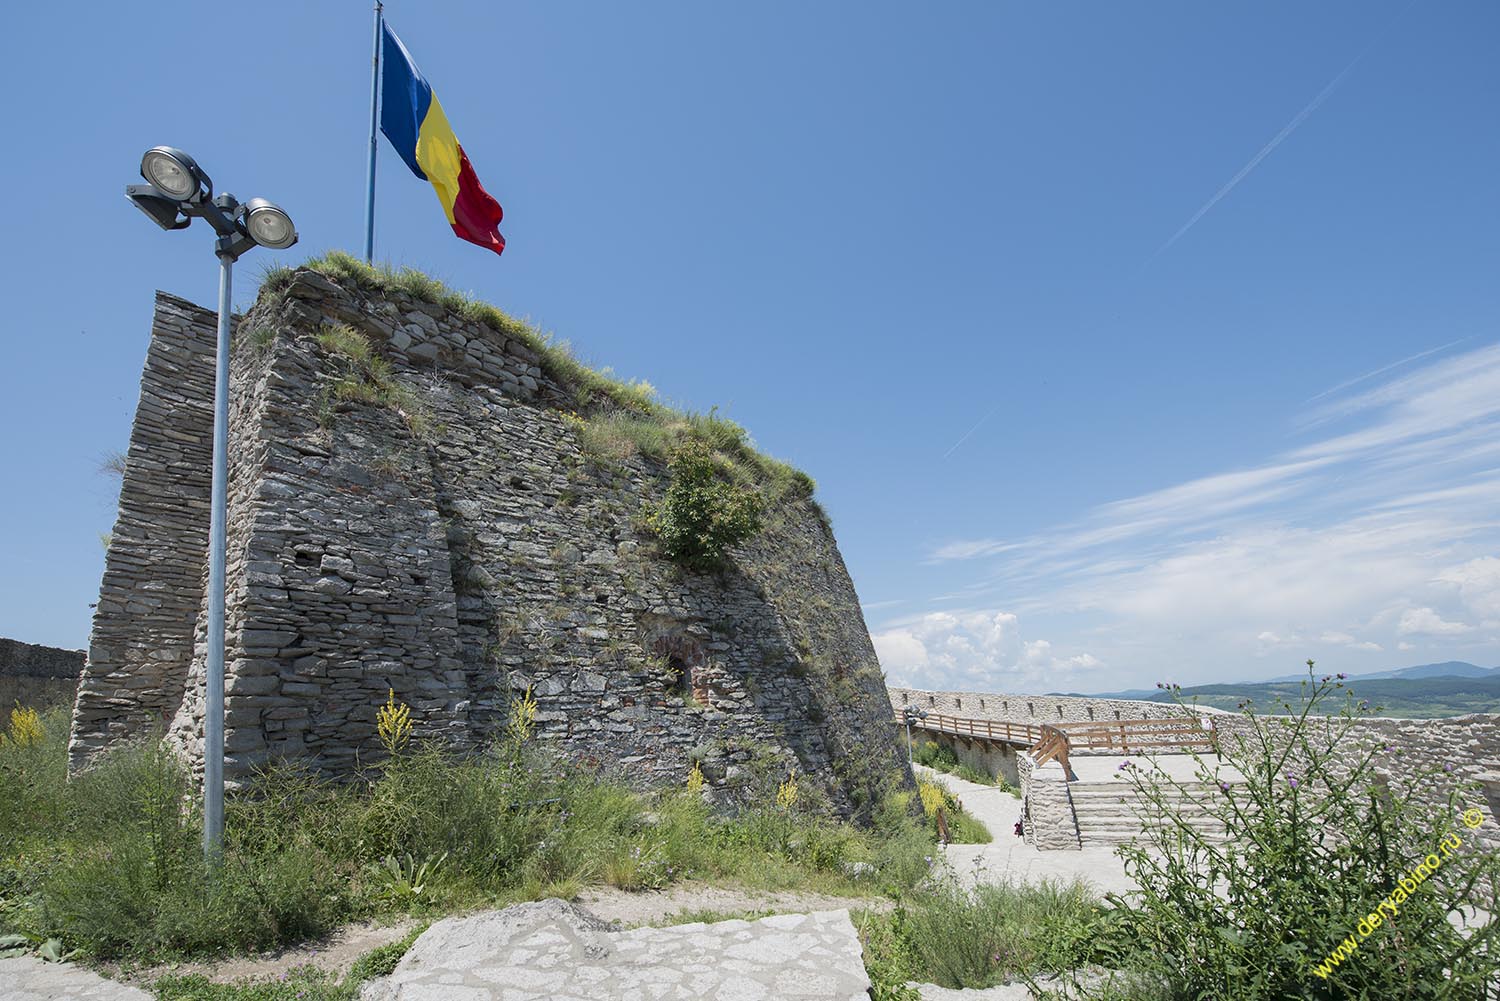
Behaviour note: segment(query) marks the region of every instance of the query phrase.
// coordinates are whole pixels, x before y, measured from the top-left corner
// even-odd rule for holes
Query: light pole
[[[242,204],[230,193],[214,194],[212,180],[187,153],[161,145],[145,152],[139,171],[148,184],[126,186],[126,196],[165,230],[185,229],[194,218],[204,218],[217,234],[215,252],[220,264],[215,380],[209,568],[204,756],[204,816],[203,847],[206,856],[215,857],[222,846],[223,826],[225,567],[227,487],[227,442],[232,265],[241,255],[256,245],[283,250],[297,243],[297,234],[289,216],[273,203],[257,197]]]
[[[903,714],[905,723],[909,766],[913,763],[911,726],[914,718],[920,720],[927,716],[927,711],[907,706]]]

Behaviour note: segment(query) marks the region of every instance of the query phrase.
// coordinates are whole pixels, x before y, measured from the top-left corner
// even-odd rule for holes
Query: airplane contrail
[[[1243,167],[1206,202],[1164,243],[1142,264],[1136,276],[1179,240],[1219,202],[1225,197],[1283,142],[1337,90],[1356,67],[1378,44],[1390,30],[1417,1],[1410,0],[1342,71],[1337,74],[1304,108]]]
[[[1245,165],[1205,203],[1166,241],[1142,264],[1143,269],[1177,242],[1219,202],[1225,197],[1334,93],[1364,56],[1362,52],[1308,103],[1302,110]]]
[[[976,431],[991,417],[998,411],[999,407],[997,406],[988,412],[963,435],[943,454],[942,459],[948,458],[969,437]]]

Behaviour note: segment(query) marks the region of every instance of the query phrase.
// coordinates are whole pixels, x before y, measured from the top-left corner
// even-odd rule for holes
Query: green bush
[[[964,890],[950,880],[904,898],[890,914],[869,916],[862,922],[867,966],[877,970],[884,981],[892,983],[916,980],[955,989],[985,987],[1019,977],[1068,970],[1090,963],[1114,964],[1124,949],[1118,914],[1102,906],[1081,883],[985,883],[971,890]]]
[[[986,772],[982,772],[965,763],[959,763],[952,772],[957,778],[977,784],[991,786],[996,784],[995,777]]]
[[[953,772],[959,765],[956,753],[951,747],[929,741],[924,741],[915,745],[913,755],[916,763],[947,773]]]
[[[663,551],[671,558],[693,569],[712,570],[722,566],[732,548],[755,535],[761,529],[762,501],[756,492],[725,480],[706,442],[689,437],[677,446],[670,463],[671,480],[662,503],[649,515],[648,524],[660,539]]]
[[[1221,739],[1221,756],[1245,775],[1245,781],[1211,786],[1215,792],[1197,797],[1200,808],[1223,824],[1227,839],[1207,837],[1178,814],[1177,797],[1193,794],[1180,783],[1143,766],[1124,769],[1142,800],[1143,837],[1120,851],[1140,891],[1129,898],[1128,933],[1141,946],[1134,963],[1145,975],[1168,984],[1177,996],[1225,999],[1399,999],[1492,997],[1500,922],[1455,927],[1456,918],[1477,908],[1494,914],[1500,901],[1500,858],[1484,849],[1458,820],[1465,809],[1481,801],[1472,789],[1445,780],[1442,762],[1410,758],[1392,776],[1377,775],[1373,762],[1381,747],[1356,726],[1360,712],[1341,680],[1308,676],[1300,705],[1285,704],[1288,715],[1265,718],[1247,709],[1232,739]],[[1366,938],[1360,928],[1422,860],[1445,849],[1460,842],[1432,876],[1402,895],[1397,914],[1383,914]],[[1331,951],[1346,941],[1356,947],[1336,965],[1327,963]],[[1199,780],[1212,784],[1217,778],[1209,762],[1200,760]],[[1335,717],[1320,713],[1342,694],[1342,706]],[[1445,801],[1433,802],[1431,793],[1447,788]]]

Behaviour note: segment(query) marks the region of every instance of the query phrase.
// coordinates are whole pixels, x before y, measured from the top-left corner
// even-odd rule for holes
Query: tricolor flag
[[[456,138],[432,89],[415,65],[404,45],[383,21],[381,129],[406,164],[420,178],[431,182],[455,233],[463,239],[501,254],[506,244],[497,227],[503,216],[501,206],[483,189],[466,154]]]

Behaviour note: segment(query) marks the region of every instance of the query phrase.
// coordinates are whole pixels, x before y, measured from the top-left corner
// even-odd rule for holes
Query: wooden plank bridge
[[[1052,760],[1058,760],[1065,774],[1071,774],[1067,759],[1071,752],[1100,753],[1218,751],[1217,735],[1212,718],[1183,716],[1148,719],[1080,721],[1037,724],[968,718],[908,709],[895,720],[910,730],[960,738],[967,741],[1010,746],[1027,750],[1036,766],[1041,766]]]

